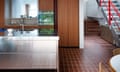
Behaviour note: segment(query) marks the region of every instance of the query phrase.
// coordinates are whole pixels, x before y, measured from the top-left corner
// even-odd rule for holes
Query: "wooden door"
[[[78,19],[79,16],[78,11],[79,7],[78,4],[79,6],[78,2],[79,4],[78,0],[58,0],[58,34],[60,37],[60,46],[65,47],[78,47],[79,45],[79,33],[78,35],[79,31],[78,33],[79,27],[78,22],[79,24]]]

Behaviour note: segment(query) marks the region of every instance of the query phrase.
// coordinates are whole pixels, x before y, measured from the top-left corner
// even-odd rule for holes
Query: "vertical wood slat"
[[[60,46],[66,47],[70,47],[74,46],[72,47],[79,46],[79,42],[78,29],[79,29],[78,26],[79,28],[78,23],[78,15],[79,17],[78,12],[78,8],[79,10],[78,6],[78,2],[79,4],[78,0],[58,0],[58,34],[60,37]]]

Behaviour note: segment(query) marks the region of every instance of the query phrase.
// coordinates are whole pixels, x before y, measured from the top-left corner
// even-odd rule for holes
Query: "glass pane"
[[[40,12],[38,16],[38,21],[40,25],[54,25],[54,15],[53,11],[50,11],[46,12]]]

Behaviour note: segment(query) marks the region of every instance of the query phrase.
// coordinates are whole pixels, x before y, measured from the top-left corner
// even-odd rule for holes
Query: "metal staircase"
[[[120,3],[116,0],[97,0],[97,2],[102,12],[106,22],[108,24],[113,36],[113,40],[114,38],[113,43],[118,47],[120,47]]]

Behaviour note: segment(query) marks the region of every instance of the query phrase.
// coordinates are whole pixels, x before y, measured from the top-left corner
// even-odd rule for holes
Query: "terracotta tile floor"
[[[98,64],[101,60],[102,61],[104,65],[107,69],[106,68],[106,72],[110,72],[109,63],[108,65],[109,60],[112,55],[112,51],[115,47],[110,44],[102,39],[98,36],[86,36],[85,39],[85,47],[84,49],[74,48],[60,48],[59,52],[60,54],[60,72],[98,72]]]

